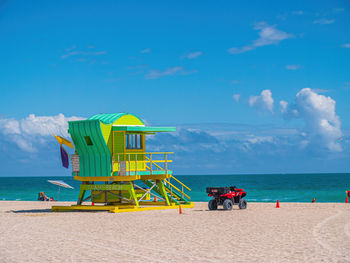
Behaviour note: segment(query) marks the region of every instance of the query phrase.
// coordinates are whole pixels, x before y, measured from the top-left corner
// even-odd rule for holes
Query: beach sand
[[[177,210],[158,210],[117,214],[106,212],[50,212],[50,208],[53,203],[42,202],[0,201],[0,262],[86,262],[91,261],[108,262],[350,262],[350,204],[332,203],[281,203],[281,208],[277,209],[273,203],[248,203],[247,210],[239,210],[236,205],[232,211],[207,211],[207,203],[196,203],[194,208],[184,210],[184,214],[180,215]],[[59,202],[60,205],[69,203]]]

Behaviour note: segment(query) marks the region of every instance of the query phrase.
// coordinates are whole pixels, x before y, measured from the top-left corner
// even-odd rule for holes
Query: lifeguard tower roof
[[[113,114],[97,114],[87,119],[90,120],[98,120],[103,123],[107,125],[112,125],[112,131],[119,131],[140,132],[148,133],[163,132],[171,132],[176,131],[176,127],[146,127],[144,123],[140,118],[133,114],[127,113],[115,113]]]

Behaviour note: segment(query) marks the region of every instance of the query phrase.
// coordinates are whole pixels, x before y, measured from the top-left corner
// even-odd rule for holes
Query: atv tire
[[[223,206],[224,210],[232,210],[233,204],[231,200],[230,199],[226,199],[223,203]]]
[[[208,206],[209,210],[217,210],[217,204],[216,200],[213,199],[209,201]]]
[[[247,207],[247,201],[244,199],[240,199],[239,204],[240,205],[238,205],[240,209],[246,209]]]

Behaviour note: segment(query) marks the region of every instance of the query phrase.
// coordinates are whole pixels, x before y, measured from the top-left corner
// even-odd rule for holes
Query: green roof
[[[113,126],[112,129],[114,131],[122,131],[141,132],[171,132],[176,131],[176,128],[174,127],[154,127],[136,126]]]
[[[113,124],[116,120],[125,115],[130,115],[134,116],[140,120],[143,124],[143,122],[140,118],[133,114],[127,113],[115,113],[111,114],[97,114],[87,119],[90,120],[98,120],[108,125]]]

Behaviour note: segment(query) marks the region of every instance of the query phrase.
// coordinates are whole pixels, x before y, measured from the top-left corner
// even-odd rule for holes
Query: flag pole
[[[60,186],[58,186],[58,191],[57,198],[57,202],[59,200],[60,188]]]

